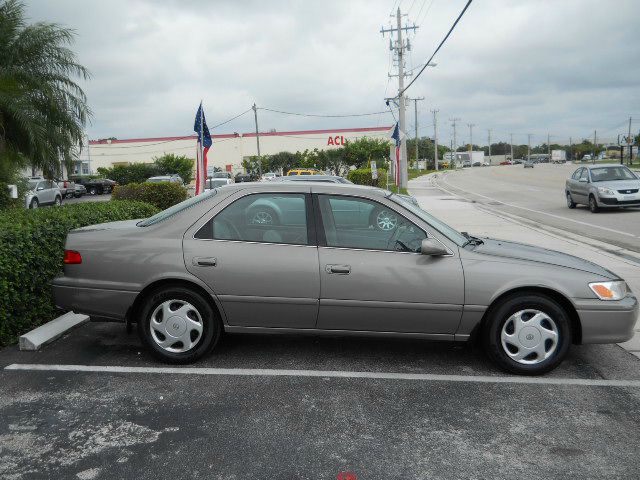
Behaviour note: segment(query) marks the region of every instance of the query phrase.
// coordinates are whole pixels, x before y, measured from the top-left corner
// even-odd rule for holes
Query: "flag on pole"
[[[205,183],[207,175],[207,153],[212,144],[211,136],[206,122],[202,104],[201,102],[196,114],[194,126],[194,130],[197,135],[197,143],[198,147],[197,152],[196,177],[196,195],[204,192]]]
[[[395,148],[394,171],[394,181],[397,188],[400,184],[400,161],[401,139],[401,134],[398,123],[396,123],[391,136],[395,143]]]

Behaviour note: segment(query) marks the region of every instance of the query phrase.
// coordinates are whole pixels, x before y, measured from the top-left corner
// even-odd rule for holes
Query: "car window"
[[[304,194],[265,193],[247,195],[235,201],[223,209],[196,233],[195,238],[255,242],[276,243],[308,245],[308,235],[306,213],[306,198]]]
[[[580,175],[583,169],[582,168],[578,168],[574,173],[573,172],[572,179],[577,180],[580,178]]]
[[[617,166],[613,167],[607,167],[595,168],[591,169],[592,182],[610,181],[625,180],[635,180],[636,178],[634,174],[627,168],[623,166]]]
[[[319,195],[319,205],[323,223],[327,246],[334,247],[411,252],[420,253],[421,241],[427,237],[426,233],[414,224],[393,210],[377,202],[367,199],[335,195]]]
[[[583,168],[580,176],[579,179],[586,179],[587,181],[589,180],[588,169],[584,168]]]
[[[201,202],[209,199],[216,194],[216,189],[212,190],[208,190],[201,194],[190,198],[173,206],[137,223],[137,226],[142,227],[153,225],[173,216]]]

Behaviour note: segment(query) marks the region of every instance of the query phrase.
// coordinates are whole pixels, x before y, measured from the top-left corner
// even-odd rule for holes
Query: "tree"
[[[67,47],[73,42],[74,32],[55,24],[41,22],[26,26],[24,15],[24,5],[15,0],[6,0],[0,4],[0,156],[14,168],[25,163],[41,168],[47,176],[57,176],[65,164],[69,170],[83,144],[83,134],[87,119],[90,113],[83,90],[72,78],[79,77],[85,80],[89,78],[89,72],[76,61],[76,55]]]
[[[166,154],[159,157],[154,157],[154,163],[157,169],[159,175],[163,175],[178,174],[186,184],[189,184],[193,178],[193,171],[195,167],[195,160],[184,155]]]
[[[348,141],[344,147],[346,164],[358,168],[365,166],[372,160],[379,162],[385,162],[389,157],[390,148],[391,142],[387,139],[381,139],[365,137],[354,141]]]

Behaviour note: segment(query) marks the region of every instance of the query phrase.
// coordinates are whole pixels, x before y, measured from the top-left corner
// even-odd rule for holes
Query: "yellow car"
[[[316,175],[321,174],[321,172],[315,169],[292,169],[287,172],[287,176],[306,175]]]

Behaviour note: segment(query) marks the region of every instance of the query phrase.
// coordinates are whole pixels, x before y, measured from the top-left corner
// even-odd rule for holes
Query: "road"
[[[394,339],[257,335],[226,335],[216,351],[192,367],[169,369],[149,357],[134,334],[127,335],[123,325],[89,323],[39,352],[19,352],[14,346],[0,350],[0,478],[70,478],[93,479],[115,478],[336,479],[341,472],[354,472],[358,480],[407,478],[440,479],[506,479],[534,475],[540,478],[635,479],[640,468],[640,371],[637,358],[614,345],[572,346],[565,362],[552,373],[538,379],[508,377],[494,368],[479,349],[457,344]],[[41,370],[6,370],[13,364],[38,364]],[[59,365],[71,365],[66,372]]]
[[[636,252],[640,252],[640,209],[611,209],[593,215],[584,205],[573,209],[567,209],[564,193],[565,181],[579,166],[570,164],[559,165],[549,164],[538,164],[532,169],[524,169],[521,165],[468,168],[448,173],[439,179],[439,185],[498,211],[514,214],[536,222],[569,231],[573,233],[609,243]]]

